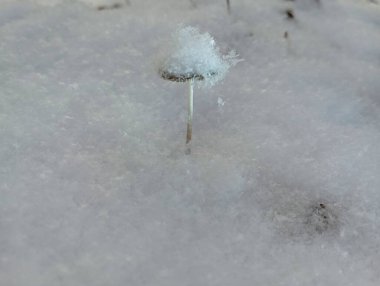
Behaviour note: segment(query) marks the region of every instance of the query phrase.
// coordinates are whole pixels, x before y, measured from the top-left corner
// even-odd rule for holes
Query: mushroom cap
[[[204,76],[200,74],[190,73],[179,74],[177,73],[172,73],[168,71],[162,70],[160,70],[160,74],[163,79],[172,81],[177,82],[184,82],[188,81],[192,79],[200,81],[202,81],[206,78]],[[217,75],[217,73],[212,71],[207,74],[209,77]]]

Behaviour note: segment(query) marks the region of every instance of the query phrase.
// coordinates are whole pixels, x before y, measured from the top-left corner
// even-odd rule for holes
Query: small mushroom
[[[188,82],[189,86],[188,105],[188,115],[186,141],[187,149],[186,153],[190,154],[190,145],[187,145],[191,142],[192,136],[193,102],[194,87],[195,81],[202,82],[199,86],[211,86],[223,79],[230,67],[235,65],[241,60],[237,59],[238,55],[233,51],[226,55],[221,55],[218,48],[216,47],[214,39],[207,33],[201,34],[198,29],[189,26],[180,29],[173,35],[173,39],[165,50],[165,54],[159,66],[158,72],[163,79],[178,82]]]
[[[192,136],[192,130],[193,108],[193,97],[194,81],[196,80],[200,81],[204,80],[204,76],[200,74],[191,73],[185,74],[179,74],[171,73],[167,71],[161,69],[160,73],[161,77],[166,80],[177,82],[187,82],[189,83],[189,87],[188,110],[188,118],[187,127],[186,140],[186,144],[189,144],[191,140]],[[209,75],[212,76],[216,75],[216,72],[209,72]]]

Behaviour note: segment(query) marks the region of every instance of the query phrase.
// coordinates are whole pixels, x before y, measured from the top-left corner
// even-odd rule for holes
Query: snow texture
[[[232,51],[227,55],[221,56],[219,50],[216,46],[215,41],[208,33],[201,34],[196,28],[189,26],[180,28],[174,35],[170,45],[166,47],[162,62],[159,66],[159,72],[162,73],[172,75],[178,78],[200,78],[205,85],[211,86],[223,79],[231,66],[236,65],[239,61],[236,52]]]
[[[43,1],[54,5],[41,5],[35,0],[0,0],[0,286],[232,286],[359,286],[379,286],[380,279],[380,6],[376,1],[358,0],[231,0],[231,16],[227,15],[226,0],[137,0],[107,9],[98,9],[99,2],[85,3],[73,0]],[[163,41],[181,25],[194,27],[213,36],[222,52],[236,50],[244,60],[229,71],[224,80],[206,92],[199,90],[194,105],[195,113],[191,155],[185,155],[186,86],[163,80],[158,76],[155,61]]]

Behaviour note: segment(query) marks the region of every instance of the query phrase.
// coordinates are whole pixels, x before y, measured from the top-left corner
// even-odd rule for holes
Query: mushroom
[[[219,80],[223,79],[229,68],[239,62],[237,58],[237,54],[233,51],[226,55],[220,55],[219,50],[215,45],[214,39],[207,33],[202,34],[195,28],[188,26],[177,30],[173,36],[172,41],[169,46],[165,48],[165,55],[162,60],[159,67],[159,74],[163,79],[178,82],[188,82],[189,86],[188,112],[186,144],[190,144],[192,137],[193,101],[194,88],[195,82],[199,86],[212,86]]]
[[[161,70],[160,74],[163,79],[172,81],[177,82],[187,82],[189,83],[189,87],[188,110],[188,117],[186,139],[186,144],[189,144],[191,140],[192,136],[192,129],[193,109],[193,99],[194,81],[196,80],[200,81],[204,80],[204,76],[200,74],[191,73],[185,74],[179,74],[171,73],[167,71],[163,70]],[[216,75],[216,73],[214,72],[209,72],[210,76]]]

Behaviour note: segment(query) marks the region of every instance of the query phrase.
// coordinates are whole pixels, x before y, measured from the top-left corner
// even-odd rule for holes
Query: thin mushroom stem
[[[192,128],[193,110],[193,94],[194,78],[192,78],[187,82],[189,82],[189,86],[188,111],[187,133],[186,140],[186,144],[187,144],[191,141],[192,135]]]
[[[231,11],[230,0],[227,0],[227,10],[228,14],[231,14]]]

